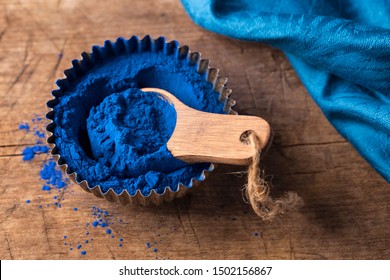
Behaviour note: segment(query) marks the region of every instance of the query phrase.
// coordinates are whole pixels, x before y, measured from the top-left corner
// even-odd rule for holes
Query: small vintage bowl
[[[118,202],[123,205],[129,204],[136,205],[140,205],[159,204],[164,201],[170,201],[177,197],[181,197],[187,193],[196,189],[200,184],[215,167],[212,163],[208,164],[199,175],[192,178],[189,184],[184,184],[180,181],[177,186],[166,186],[163,192],[159,193],[153,188],[146,196],[138,189],[135,193],[131,193],[126,189],[119,192],[111,188],[106,191],[102,190],[101,186],[88,183],[87,179],[80,176],[81,170],[75,170],[68,162],[74,159],[65,159],[61,153],[61,149],[56,143],[56,131],[61,124],[56,123],[56,114],[61,103],[60,101],[69,89],[75,86],[84,77],[90,74],[97,65],[102,65],[120,57],[124,57],[146,53],[157,53],[169,59],[175,60],[179,63],[184,63],[193,69],[191,75],[198,75],[197,78],[201,77],[204,82],[210,84],[210,94],[216,94],[225,114],[238,114],[231,108],[236,102],[228,97],[232,91],[226,87],[227,78],[218,76],[219,69],[210,68],[210,61],[206,59],[201,59],[200,53],[196,52],[191,52],[187,46],[180,47],[177,41],[166,42],[164,36],[153,40],[149,35],[140,40],[137,36],[133,36],[128,40],[119,37],[116,42],[106,41],[103,47],[94,46],[91,53],[82,52],[82,60],[72,60],[73,67],[64,71],[66,78],[55,81],[59,88],[52,91],[53,99],[47,102],[47,106],[50,110],[46,116],[49,122],[46,128],[49,136],[47,142],[51,148],[51,154],[61,169],[67,173],[71,179],[87,192],[91,192],[98,197],[104,198],[111,202]],[[94,105],[88,105],[85,100],[80,100],[88,110]],[[79,142],[82,146],[83,137],[76,139],[65,140]],[[140,87],[145,87],[141,76],[137,86]],[[87,157],[86,152],[83,156]],[[80,112],[80,114],[89,114]]]

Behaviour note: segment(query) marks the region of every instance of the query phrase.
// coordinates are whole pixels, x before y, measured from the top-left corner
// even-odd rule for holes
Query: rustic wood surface
[[[390,259],[390,187],[335,130],[324,117],[302,85],[292,67],[281,52],[260,44],[239,42],[203,30],[190,21],[178,0],[150,1],[139,0],[93,1],[58,0],[54,1],[0,0],[0,250],[0,259],[295,259]],[[95,197],[72,184],[65,194],[61,209],[52,205],[54,195],[43,192],[39,174],[45,155],[39,155],[30,162],[22,162],[22,149],[36,141],[34,136],[18,129],[20,122],[29,121],[37,114],[43,115],[46,111],[45,103],[49,98],[55,81],[70,64],[71,59],[79,58],[82,51],[88,51],[93,44],[102,44],[104,40],[134,35],[164,35],[169,39],[176,39],[211,59],[213,66],[221,70],[221,74],[229,78],[229,87],[233,89],[232,97],[237,100],[236,110],[242,114],[261,116],[270,123],[275,134],[274,142],[264,161],[264,167],[272,180],[275,193],[293,189],[304,199],[305,205],[300,211],[287,215],[272,223],[262,222],[242,199],[241,191],[246,179],[233,174],[243,167],[221,166],[210,176],[197,193],[158,207],[123,207]],[[123,219],[111,226],[115,238],[111,238],[100,228],[89,228],[93,241],[82,246],[88,253],[83,257],[75,246],[71,251],[62,236],[67,235],[67,241],[74,244],[85,239],[84,224],[95,220],[90,210],[93,205],[110,212],[111,219]],[[118,246],[118,236],[124,239],[122,248]],[[38,207],[39,201],[50,206]],[[149,241],[153,248],[146,248]]]

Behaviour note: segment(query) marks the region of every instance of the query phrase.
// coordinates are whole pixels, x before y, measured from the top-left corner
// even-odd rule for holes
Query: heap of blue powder
[[[60,85],[61,94],[57,94],[58,104],[54,106],[55,142],[62,159],[68,164],[70,170],[78,172],[78,180],[87,180],[91,188],[99,184],[104,193],[111,188],[119,194],[126,189],[132,196],[138,189],[146,196],[153,189],[162,194],[168,185],[175,192],[179,183],[191,186],[191,178],[202,179],[202,172],[211,166],[207,163],[189,165],[173,157],[167,149],[166,144],[174,129],[176,118],[175,110],[169,104],[152,93],[143,93],[139,89],[145,87],[154,87],[167,90],[188,106],[203,111],[217,113],[224,113],[224,104],[219,101],[219,94],[213,91],[212,85],[206,81],[204,75],[197,72],[197,65],[190,65],[186,59],[180,59],[173,54],[167,54],[162,51],[154,51],[146,50],[114,56],[105,57],[104,47],[100,61],[95,60],[89,61],[95,65],[86,73],[75,76],[67,86]],[[129,49],[133,48],[130,41],[125,41]]]

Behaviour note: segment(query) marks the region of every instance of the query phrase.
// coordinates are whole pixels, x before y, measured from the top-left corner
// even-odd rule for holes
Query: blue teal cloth
[[[332,124],[386,180],[390,182],[390,0],[219,0],[182,0],[183,5],[192,19],[201,26],[214,32],[238,39],[267,43],[284,51],[310,94]]]

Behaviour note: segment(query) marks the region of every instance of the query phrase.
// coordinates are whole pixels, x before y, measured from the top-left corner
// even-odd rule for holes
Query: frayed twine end
[[[303,200],[294,192],[287,192],[279,198],[272,198],[270,195],[270,185],[264,178],[264,172],[261,171],[259,167],[260,163],[261,149],[261,143],[259,137],[253,132],[247,135],[243,141],[253,146],[256,151],[248,170],[248,182],[244,189],[245,194],[255,213],[265,221],[272,221],[277,217],[289,211],[295,210],[303,206]]]

